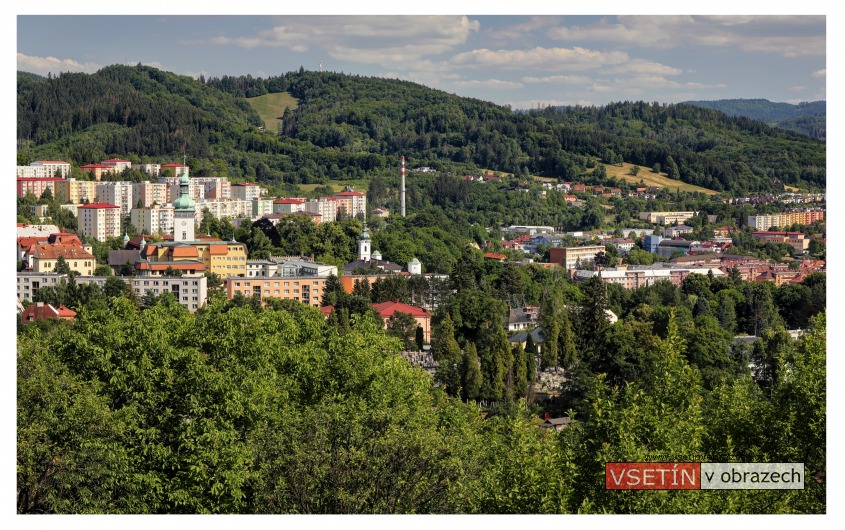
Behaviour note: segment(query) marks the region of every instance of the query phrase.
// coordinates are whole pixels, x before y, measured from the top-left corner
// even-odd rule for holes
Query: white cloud
[[[564,84],[586,84],[592,82],[592,78],[585,76],[554,75],[554,76],[535,77],[531,76],[522,77],[521,82],[529,84],[543,83]]]
[[[792,86],[788,88],[789,91],[794,92],[800,92],[806,90],[806,87],[801,85],[795,85],[797,86]]]
[[[17,70],[43,75],[50,73],[57,74],[61,72],[74,72],[93,73],[102,68],[102,65],[90,62],[82,63],[70,58],[60,59],[52,56],[44,57],[32,56],[18,52],[17,55]]]
[[[239,37],[219,36],[212,39],[213,44],[232,45],[246,48],[265,47],[283,47],[296,52],[302,52],[320,47],[332,58],[346,61],[387,65],[399,65],[420,60],[424,56],[444,53],[465,42],[471,34],[479,31],[480,23],[465,16],[314,16],[299,17],[283,17],[280,24],[268,30],[259,31],[255,36]]]
[[[515,89],[524,87],[523,83],[494,79],[489,79],[485,80],[472,80],[458,81],[450,84],[455,87],[462,88],[476,88],[499,89]]]
[[[633,59],[627,63],[602,69],[601,74],[627,74],[672,76],[682,74],[683,70],[673,67],[650,61],[639,59]]]
[[[608,17],[588,26],[555,27],[546,32],[549,37],[556,40],[586,42],[595,41],[627,46],[669,48],[684,46],[701,46],[736,47],[744,51],[774,53],[787,57],[820,56],[825,55],[825,17],[811,16],[618,16],[612,23]]]
[[[602,52],[579,47],[569,48],[546,48],[538,46],[532,49],[520,50],[505,50],[477,49],[455,55],[449,62],[456,67],[473,68],[496,68],[506,70],[520,70],[533,69],[550,70],[562,68],[581,70],[591,70],[606,65],[615,65],[622,64],[630,59],[625,52]]]
[[[812,73],[812,77],[815,78],[826,78],[826,69],[822,69],[816,71]]]

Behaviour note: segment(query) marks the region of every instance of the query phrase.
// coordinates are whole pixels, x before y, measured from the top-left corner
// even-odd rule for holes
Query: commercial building
[[[249,297],[257,296],[263,301],[268,298],[275,298],[293,300],[316,307],[320,307],[321,300],[327,277],[313,276],[292,276],[288,277],[228,278],[226,282],[226,293],[229,300],[237,294]]]
[[[678,211],[674,212],[641,212],[639,215],[639,219],[646,221],[652,224],[657,224],[665,226],[677,223],[683,223],[687,220],[696,215],[699,212],[687,211]]]

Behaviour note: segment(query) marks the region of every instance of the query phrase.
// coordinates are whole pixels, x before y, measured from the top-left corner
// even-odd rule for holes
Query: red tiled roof
[[[186,270],[205,271],[205,265],[198,262],[170,262],[160,263],[143,261],[136,264],[136,268],[139,270],[145,270],[164,271],[170,268],[177,270]]]
[[[54,182],[59,181],[65,181],[65,179],[60,177],[17,177],[17,181],[22,182],[34,182],[36,181],[41,182],[50,181]]]
[[[67,259],[94,259],[93,255],[87,252],[81,247],[76,245],[62,244],[55,245],[45,244],[40,244],[35,247],[33,254],[36,259],[56,259],[61,256]]]
[[[92,203],[85,205],[79,206],[78,209],[93,209],[114,208],[120,208],[119,206],[107,203],[101,202]]]
[[[189,167],[182,164],[174,163],[170,163],[168,164],[164,164],[161,166],[162,168],[169,167]]]
[[[101,162],[102,163],[104,164],[108,162],[122,162],[120,163],[130,162],[129,160],[123,159],[109,159]]]
[[[326,305],[328,306],[324,306],[320,307],[320,310],[323,314],[328,315],[334,310],[334,305]]]
[[[112,167],[107,165],[99,164],[88,164],[86,165],[80,166],[80,169],[112,169]]]
[[[275,199],[274,204],[302,204],[305,202],[304,201],[296,199],[279,199],[281,200],[276,200]]]
[[[504,254],[487,252],[488,253],[484,253],[484,258],[494,259],[501,260],[505,259],[508,257]]]
[[[46,320],[50,318],[73,318],[77,315],[75,312],[62,305],[56,308],[49,304],[44,304],[39,306],[37,303],[27,307],[21,315],[22,322],[29,322],[33,320]]]
[[[197,247],[190,246],[186,247],[173,247],[171,254],[174,257],[198,257],[198,252],[196,248]]]
[[[232,183],[231,186],[258,186],[257,184],[251,183]]]
[[[228,252],[228,248],[226,244],[209,244],[209,251],[211,255],[226,255]]]
[[[374,310],[383,318],[388,318],[398,312],[406,313],[416,317],[430,317],[429,313],[423,309],[405,304],[397,301],[389,301],[377,304],[371,304]]]

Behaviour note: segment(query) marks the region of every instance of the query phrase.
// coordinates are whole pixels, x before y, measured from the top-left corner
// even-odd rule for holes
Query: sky
[[[641,100],[666,103],[733,98],[759,98],[793,103],[826,99],[826,15],[624,15],[480,15],[458,13],[446,15],[325,15],[317,16],[295,15],[156,15],[92,16],[18,15],[16,49],[18,70],[43,74],[70,71],[92,73],[109,64],[143,64],[190,76],[250,75],[265,77],[303,68],[409,80],[452,93],[521,108],[551,105],[599,105],[614,101]]]

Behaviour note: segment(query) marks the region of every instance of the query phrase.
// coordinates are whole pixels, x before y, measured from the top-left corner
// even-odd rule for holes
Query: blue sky
[[[457,14],[441,16],[231,16],[227,15],[201,16],[84,16],[18,15],[17,20],[17,69],[43,74],[62,71],[92,72],[113,63],[140,63],[191,76],[253,75],[265,77],[300,68],[326,70],[410,80],[453,93],[523,108],[551,104],[599,104],[623,100],[644,100],[670,103],[692,99],[755,98],[792,102],[826,99],[826,20],[824,15],[756,16],[695,16],[469,15]]]

